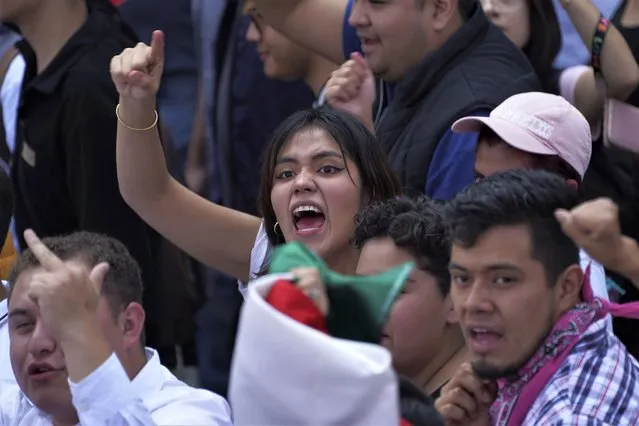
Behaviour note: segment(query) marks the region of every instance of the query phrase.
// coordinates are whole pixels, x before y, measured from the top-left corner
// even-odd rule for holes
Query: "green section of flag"
[[[296,268],[303,267],[312,267],[318,270],[325,286],[330,303],[330,311],[327,317],[327,325],[329,329],[329,333],[335,337],[374,343],[378,343],[381,335],[381,331],[386,321],[393,303],[400,294],[413,267],[411,262],[391,269],[381,274],[370,276],[349,276],[340,274],[329,269],[322,259],[301,243],[293,242],[277,247],[272,254],[269,269],[271,273],[286,273]]]

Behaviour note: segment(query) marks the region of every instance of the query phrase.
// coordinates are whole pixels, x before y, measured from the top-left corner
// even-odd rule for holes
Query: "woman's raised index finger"
[[[38,237],[33,230],[27,229],[24,233],[26,243],[40,263],[43,268],[48,271],[54,271],[65,265],[54,253],[52,253]]]
[[[159,30],[155,30],[152,34],[151,47],[151,57],[154,62],[162,61],[164,57],[164,36],[163,32]]]

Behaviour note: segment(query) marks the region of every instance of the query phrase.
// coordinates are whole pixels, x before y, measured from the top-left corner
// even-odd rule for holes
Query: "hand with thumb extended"
[[[164,35],[162,31],[154,31],[152,35],[151,47],[143,43],[138,43],[135,47],[126,49],[120,54],[114,57],[111,62],[110,69],[112,79],[121,97],[127,97],[139,100],[146,100],[155,97],[159,89],[164,67]]]

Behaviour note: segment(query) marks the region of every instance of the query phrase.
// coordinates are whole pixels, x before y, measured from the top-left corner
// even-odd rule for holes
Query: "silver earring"
[[[282,235],[278,232],[279,222],[276,222],[273,227],[274,234],[277,235]]]

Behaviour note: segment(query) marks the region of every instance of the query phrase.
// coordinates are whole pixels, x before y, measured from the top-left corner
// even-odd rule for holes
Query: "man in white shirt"
[[[224,399],[208,391],[194,389],[176,379],[160,362],[156,352],[143,346],[145,312],[141,305],[142,285],[140,269],[123,245],[112,238],[85,232],[40,241],[31,231],[25,231],[25,239],[30,248],[21,255],[10,278],[8,325],[11,342],[11,362],[19,387],[13,387],[0,396],[0,425],[34,426],[67,425],[231,425],[230,410]]]

